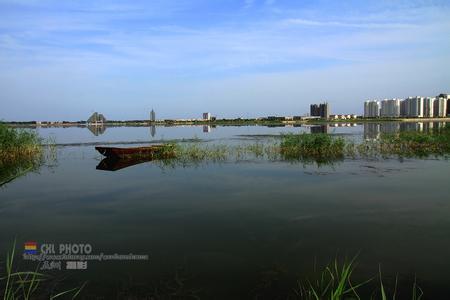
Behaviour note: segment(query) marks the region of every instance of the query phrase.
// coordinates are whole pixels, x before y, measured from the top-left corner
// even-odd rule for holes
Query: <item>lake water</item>
[[[193,295],[208,299],[274,299],[292,290],[296,281],[312,274],[314,265],[323,266],[337,257],[353,257],[358,254],[355,280],[376,276],[380,265],[387,282],[393,282],[397,273],[405,296],[409,291],[415,276],[427,299],[448,299],[450,292],[450,199],[449,194],[450,162],[439,158],[370,160],[348,159],[330,166],[250,159],[188,166],[166,167],[150,162],[140,164],[114,172],[95,169],[102,158],[91,144],[110,142],[124,143],[198,138],[210,143],[234,144],[260,141],[282,132],[326,132],[356,139],[375,138],[382,132],[394,132],[400,130],[425,130],[443,125],[383,123],[351,126],[293,127],[232,126],[218,127],[191,126],[179,127],[120,127],[89,130],[85,128],[39,128],[39,135],[52,138],[57,144],[57,161],[49,167],[42,167],[39,172],[30,173],[0,188],[0,250],[4,254],[16,237],[20,253],[24,242],[34,241],[38,244],[91,244],[93,254],[148,254],[148,260],[130,261],[87,261],[87,269],[51,271],[55,276],[65,277],[65,284],[74,285],[88,281],[84,296],[106,295],[104,299],[142,293],[176,291],[183,298]],[[29,265],[19,257],[19,264]]]

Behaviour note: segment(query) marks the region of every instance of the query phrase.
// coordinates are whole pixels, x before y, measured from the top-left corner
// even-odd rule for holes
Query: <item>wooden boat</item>
[[[155,145],[144,147],[118,148],[119,147],[95,147],[96,150],[101,154],[107,157],[117,157],[117,158],[134,156],[132,157],[153,157],[161,153],[165,145],[157,144],[159,145]],[[166,156],[170,156],[170,153],[165,153]]]

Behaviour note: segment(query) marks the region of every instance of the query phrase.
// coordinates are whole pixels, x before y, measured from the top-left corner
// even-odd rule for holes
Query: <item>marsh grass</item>
[[[381,266],[377,275],[367,279],[355,282],[352,277],[356,269],[356,255],[353,259],[349,260],[348,259],[340,260],[336,258],[329,264],[315,274],[313,280],[308,279],[301,281],[297,281],[297,286],[294,290],[294,297],[289,297],[294,299],[311,300],[343,300],[348,299],[395,300],[400,296],[398,282],[398,276],[395,277],[395,282],[393,286],[388,288],[383,280]],[[402,299],[421,300],[424,294],[422,290],[418,285],[415,278],[409,292],[402,290]]]
[[[0,163],[1,165],[13,162],[20,160],[30,159],[41,153],[42,150],[41,145],[41,140],[37,134],[33,131],[23,129],[11,128],[5,125],[0,123]]]
[[[37,271],[39,266],[37,267],[35,271],[20,271],[16,270],[14,261],[16,244],[14,241],[11,251],[6,254],[5,273],[6,274],[0,275],[0,295],[3,300],[20,300],[41,299],[46,298],[51,300],[54,299],[76,299],[84,288],[85,284],[80,287],[62,291],[55,294],[48,294],[45,288],[44,284],[49,281],[50,277]]]
[[[288,160],[298,160],[303,162],[314,161],[318,163],[326,163],[343,159],[345,154],[346,145],[345,140],[341,137],[334,137],[330,135],[322,133],[314,134],[309,134],[303,133],[301,134],[291,134],[283,135],[279,150],[283,159]]]
[[[345,260],[341,262],[336,259],[322,270],[315,280],[312,281],[308,280],[305,282],[298,282],[298,286],[294,291],[298,298],[298,299],[311,300],[328,299],[332,300],[349,299],[359,299],[358,291],[357,290],[372,280],[372,278],[355,284],[352,280],[352,275],[355,269],[355,257],[351,260]]]
[[[392,155],[392,154],[404,157],[426,157],[434,155],[435,156],[447,156],[450,152],[450,128],[448,125],[447,127],[427,133],[421,132],[401,132],[397,135],[382,135],[379,144],[379,153],[386,155]]]
[[[384,158],[396,157],[401,158],[426,158],[432,156],[437,157],[448,158],[450,151],[450,127],[447,127],[429,132],[401,132],[397,134],[385,134],[381,135],[380,139],[374,140],[366,140],[359,144],[353,146],[354,152],[361,157],[366,158],[375,158],[379,157]]]
[[[236,161],[257,159],[278,160],[296,160],[306,162],[322,161],[324,162],[343,158],[345,145],[342,138],[334,138],[324,134],[316,139],[315,135],[308,135],[291,135],[281,136],[282,140],[281,144],[275,141],[233,145],[217,144],[193,143],[179,143],[168,146],[173,153],[173,158],[172,163],[185,165],[202,163],[207,162],[224,162],[232,160]],[[329,141],[332,145],[327,145]]]
[[[382,135],[380,139],[374,140],[366,140],[359,142],[322,133],[314,134],[289,134],[281,135],[272,141],[266,142],[258,142],[251,144],[228,145],[208,144],[198,142],[178,144],[171,144],[167,146],[167,153],[173,153],[172,160],[165,163],[175,165],[179,164],[183,165],[198,164],[208,162],[223,162],[233,160],[237,161],[257,159],[265,159],[271,161],[282,161],[299,162],[304,164],[333,165],[347,158],[354,159],[360,158],[371,159],[396,157],[401,158],[407,157],[422,158],[431,156],[446,157],[450,154],[450,127],[428,133],[416,132],[402,132],[396,135]]]
[[[163,159],[158,160],[162,166],[175,166],[180,165],[182,166],[197,165],[205,163],[224,163],[228,161],[239,161],[251,159],[267,159],[272,160],[279,159],[279,148],[277,145],[270,143],[241,144],[237,145],[215,144],[208,144],[196,142],[194,143],[184,143],[172,144],[167,146],[172,156],[167,159],[161,158]]]
[[[44,160],[44,151],[40,137],[33,131],[22,129],[10,128],[5,125],[0,123],[0,186],[1,186],[31,171],[37,170]]]
[[[226,145],[201,145],[197,143],[177,147],[176,153],[176,157],[183,162],[189,162],[212,161],[214,162],[223,161],[227,159],[230,153],[230,148]]]

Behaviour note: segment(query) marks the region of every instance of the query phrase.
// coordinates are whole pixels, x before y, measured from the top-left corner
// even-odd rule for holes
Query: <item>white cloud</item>
[[[293,25],[318,26],[343,27],[349,27],[367,29],[389,29],[408,28],[410,29],[419,27],[417,24],[401,23],[352,23],[337,21],[322,21],[310,20],[299,18],[289,19],[282,21],[282,24]]]
[[[251,8],[254,4],[255,0],[244,0],[244,8],[246,9]]]

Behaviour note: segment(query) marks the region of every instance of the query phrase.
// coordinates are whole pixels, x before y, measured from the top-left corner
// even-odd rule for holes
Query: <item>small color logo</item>
[[[26,242],[24,245],[24,253],[27,254],[37,254],[37,243],[35,242]]]

